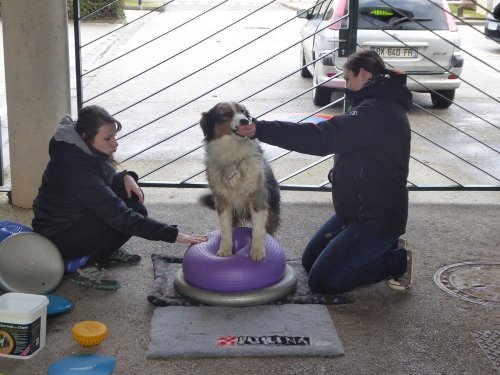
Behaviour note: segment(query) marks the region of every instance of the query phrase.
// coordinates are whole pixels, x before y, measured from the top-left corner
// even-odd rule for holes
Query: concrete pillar
[[[12,203],[17,207],[30,208],[41,181],[41,177],[48,160],[48,143],[58,122],[64,114],[71,112],[67,9],[66,0],[2,0],[2,13],[7,110],[8,130],[9,138]]]

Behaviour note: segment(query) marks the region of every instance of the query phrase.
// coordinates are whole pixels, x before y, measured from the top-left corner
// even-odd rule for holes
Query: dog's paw
[[[217,251],[216,255],[222,257],[228,257],[232,255],[232,250],[231,248],[227,249],[221,248]]]
[[[257,262],[261,260],[265,257],[265,252],[263,248],[252,248],[249,255],[252,260]]]

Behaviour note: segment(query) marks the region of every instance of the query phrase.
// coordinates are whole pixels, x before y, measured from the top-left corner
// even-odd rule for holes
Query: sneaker
[[[413,278],[415,273],[414,268],[415,261],[413,252],[406,248],[407,256],[407,266],[406,270],[404,274],[398,278],[392,278],[387,280],[387,284],[391,289],[398,290],[405,290],[409,289],[413,282]]]
[[[80,286],[98,289],[109,290],[115,290],[120,288],[121,286],[120,282],[116,280],[107,279],[107,277],[103,270],[95,266],[89,266],[82,268],[78,268],[76,272],[69,281]]]
[[[131,254],[124,250],[120,248],[114,252],[109,256],[108,260],[112,262],[124,264],[129,265],[133,265],[139,263],[142,257],[136,254]]]

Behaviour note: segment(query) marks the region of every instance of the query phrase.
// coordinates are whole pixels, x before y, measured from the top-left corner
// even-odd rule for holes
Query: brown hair
[[[383,60],[375,51],[369,50],[363,50],[353,54],[348,57],[347,61],[344,65],[344,69],[347,69],[353,72],[356,77],[359,73],[360,69],[363,68],[374,76],[379,75],[383,75],[387,74],[392,75],[400,74],[401,72],[394,70],[386,68],[385,62]]]
[[[97,134],[100,127],[110,123],[115,125],[117,132],[122,129],[122,125],[102,107],[95,105],[91,105],[82,108],[78,113],[78,118],[75,127],[76,132],[81,136],[85,143],[94,154],[102,155],[102,153],[95,149],[91,144]],[[115,161],[111,158],[113,162]]]

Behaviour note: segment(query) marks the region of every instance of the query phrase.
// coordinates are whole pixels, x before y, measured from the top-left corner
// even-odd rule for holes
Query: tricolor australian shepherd
[[[279,187],[271,169],[264,156],[258,140],[245,138],[236,133],[237,127],[243,124],[248,124],[251,120],[249,113],[243,105],[233,102],[221,102],[208,111],[203,113],[200,122],[205,138],[205,162],[207,178],[212,194],[202,197],[201,201],[206,205],[217,210],[221,233],[221,244],[217,256],[232,256],[232,228],[251,220],[252,228],[252,241],[250,256],[254,261],[260,261],[265,255],[264,241],[266,232],[273,235],[279,224],[280,196]]]

